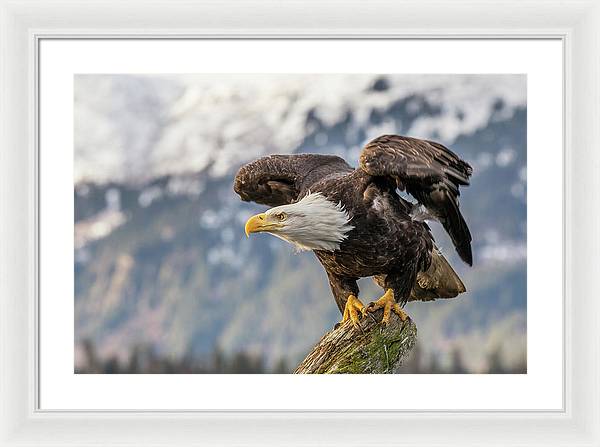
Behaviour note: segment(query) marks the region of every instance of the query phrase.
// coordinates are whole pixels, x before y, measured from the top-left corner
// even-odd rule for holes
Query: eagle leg
[[[342,319],[340,323],[341,324],[348,320],[351,320],[352,324],[356,329],[360,329],[359,318],[359,311],[363,316],[365,307],[361,301],[354,295],[350,294],[347,299],[344,310]]]
[[[409,316],[395,300],[393,290],[391,289],[387,289],[384,295],[376,301],[369,304],[365,309],[363,313],[365,314],[374,312],[379,309],[383,309],[383,316],[381,322],[383,325],[387,325],[392,311],[398,315],[403,322],[410,318]]]

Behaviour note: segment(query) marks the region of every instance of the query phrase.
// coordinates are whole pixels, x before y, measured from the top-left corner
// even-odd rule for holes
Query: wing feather
[[[295,202],[312,184],[328,175],[339,172],[349,172],[353,169],[341,158],[336,156],[316,154],[295,154],[291,155],[273,155],[260,158],[245,165],[240,168],[234,180],[234,191],[245,201],[252,201],[270,206],[277,206]]]
[[[472,266],[471,235],[469,229],[459,209],[459,186],[467,186],[472,172],[471,166],[446,147],[436,142],[395,135],[384,135],[373,140],[364,147],[360,157],[360,168],[372,176],[387,176],[395,179],[399,188],[404,189],[414,197],[432,213],[442,224],[450,236],[460,257],[468,264]]]

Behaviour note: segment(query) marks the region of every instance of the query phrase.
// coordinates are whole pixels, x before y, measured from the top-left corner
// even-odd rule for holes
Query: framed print
[[[596,2],[492,5],[455,2],[433,9],[426,3],[355,5],[340,13],[334,2],[280,7],[263,1],[217,5],[180,3],[80,5],[51,3],[3,3],[2,75],[3,151],[2,355],[0,433],[4,445],[173,444],[244,445],[429,444],[580,445],[600,444],[598,333],[592,284],[599,246],[595,236],[597,175],[598,67],[592,54],[599,44],[600,7]],[[136,13],[135,30],[124,18]],[[353,424],[365,424],[368,430],[348,430]]]
[[[266,409],[455,409],[457,398],[434,392],[429,402],[400,390],[394,399],[369,397],[369,403],[341,397],[324,382],[314,382],[315,395],[307,392],[300,376],[290,375],[344,313],[345,302],[337,308],[337,287],[350,279],[338,270],[369,262],[373,248],[364,246],[366,239],[377,245],[390,238],[405,248],[417,243],[389,231],[388,223],[403,225],[403,213],[385,218],[362,217],[365,196],[376,190],[370,214],[390,200],[379,180],[361,180],[361,159],[371,149],[375,164],[391,148],[433,140],[442,141],[464,166],[459,211],[466,233],[461,237],[460,226],[411,218],[416,228],[430,228],[434,236],[416,234],[430,259],[418,272],[420,282],[434,281],[440,285],[411,292],[425,295],[425,300],[411,300],[398,315],[389,312],[389,327],[369,324],[371,316],[357,317],[335,333],[351,338],[362,360],[337,358],[337,348],[306,371],[358,373],[345,379],[354,387],[367,386],[368,373],[405,372],[407,387],[449,388],[448,381],[463,380],[477,391],[457,405],[473,410],[540,408],[555,410],[562,408],[562,352],[546,352],[532,342],[543,333],[560,344],[561,323],[560,274],[561,244],[550,247],[544,241],[561,236],[560,207],[552,207],[561,183],[543,199],[527,200],[527,189],[536,191],[548,171],[561,178],[561,42],[552,40],[521,42],[495,40],[484,47],[470,41],[423,41],[227,40],[129,41],[118,40],[90,42],[41,41],[40,66],[48,66],[40,80],[41,134],[54,129],[48,147],[60,147],[74,138],[74,151],[46,158],[40,143],[40,170],[50,172],[72,166],[60,179],[42,176],[41,195],[70,197],[63,205],[54,201],[40,211],[40,275],[52,295],[66,297],[49,307],[40,295],[40,407],[50,409],[134,408],[137,404],[120,387],[143,394],[137,374],[159,373],[148,378],[155,390],[173,390],[183,372],[192,389],[230,387],[229,396],[172,392],[166,408],[195,410]],[[283,243],[261,236],[249,217],[265,210],[290,216],[289,232],[273,232]],[[271,198],[298,186],[278,184],[290,169],[316,177],[295,200]],[[344,191],[338,198],[349,218],[319,234],[317,229],[338,218],[317,200],[340,188]],[[336,250],[319,246],[343,226],[357,227]],[[130,61],[152,45],[151,67],[137,56],[137,73],[125,65],[109,66],[110,60]],[[380,288],[362,280],[356,303],[375,301]],[[176,54],[204,54],[213,63],[195,66],[179,64]],[[269,375],[271,393],[251,398],[244,389],[262,389],[260,373]],[[527,298],[527,284],[547,285],[544,301]],[[76,244],[67,261],[59,261],[54,254],[73,237]],[[328,156],[346,160],[329,185]],[[418,59],[423,52],[438,63],[447,53],[443,73]],[[319,257],[348,252],[348,259],[315,261],[311,243]],[[401,60],[385,57],[398,52],[414,62],[409,70]],[[418,254],[398,255],[389,272]],[[74,315],[74,329],[53,315]],[[374,73],[360,73],[363,60],[369,58]],[[233,63],[251,54],[241,74]],[[65,119],[64,125],[43,118],[46,112]],[[385,338],[381,356],[371,335]],[[485,375],[479,385],[460,373]],[[98,64],[103,53],[111,55],[103,70]],[[428,188],[423,182],[404,203]],[[528,110],[558,110],[528,117]],[[399,140],[385,136],[407,134],[414,140]],[[375,256],[394,258],[395,248]],[[57,191],[71,182],[72,195]],[[170,53],[170,74],[161,73]],[[527,151],[527,147],[547,146],[544,152]],[[548,235],[528,230],[545,226]],[[551,209],[555,226],[545,224]],[[407,314],[413,325],[398,322]],[[281,46],[294,49],[286,58]],[[62,81],[70,94],[59,92]],[[263,185],[257,176],[269,176]]]

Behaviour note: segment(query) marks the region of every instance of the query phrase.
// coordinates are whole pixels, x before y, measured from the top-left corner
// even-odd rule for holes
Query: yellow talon
[[[344,309],[343,317],[340,323],[341,324],[348,320],[351,320],[352,324],[356,329],[360,328],[358,312],[361,312],[361,315],[364,315],[364,311],[365,307],[362,303],[357,297],[353,295],[349,295]]]
[[[381,322],[382,324],[387,325],[392,311],[398,315],[402,322],[406,321],[409,317],[408,315],[402,308],[395,300],[393,290],[391,289],[387,289],[384,295],[376,301],[370,304],[366,307],[365,312],[373,312],[379,309],[383,308],[383,316]]]

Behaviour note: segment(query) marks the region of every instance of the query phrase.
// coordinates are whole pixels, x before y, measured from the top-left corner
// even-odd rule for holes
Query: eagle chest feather
[[[426,268],[428,253],[432,250],[433,242],[431,236],[422,223],[413,221],[406,208],[395,193],[381,189],[373,183],[365,183],[358,175],[349,175],[345,181],[337,180],[335,190],[350,191],[351,193],[330,198],[334,201],[339,200],[350,213],[350,222],[355,228],[348,233],[348,238],[342,242],[339,249],[332,252],[326,251],[317,251],[317,256],[325,268],[337,275],[361,277],[387,273],[407,268],[407,261],[416,260],[418,264]]]

